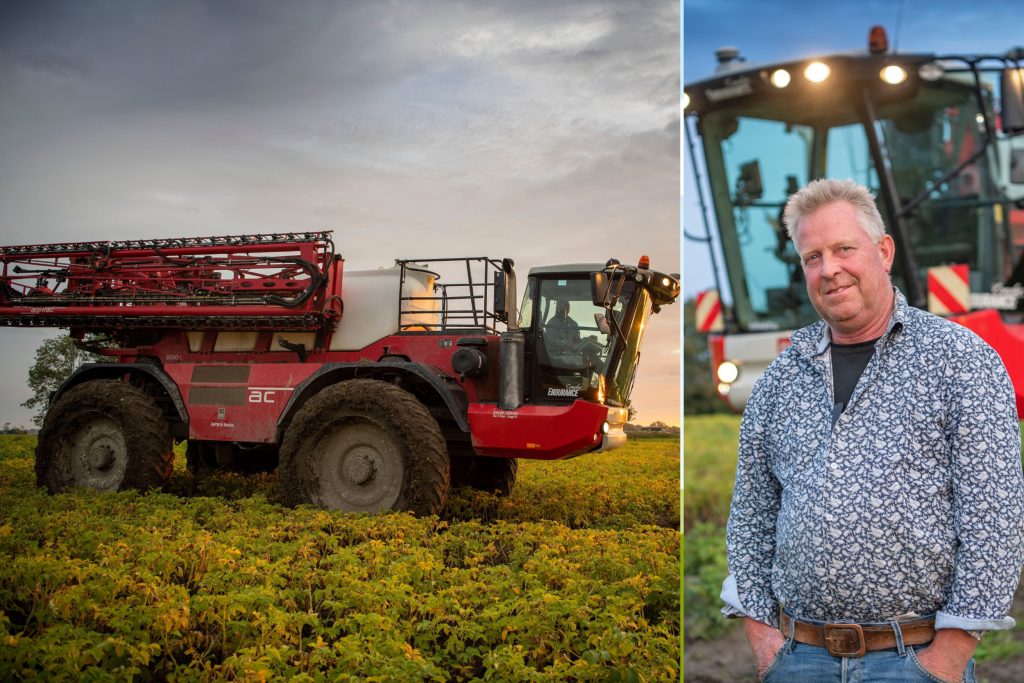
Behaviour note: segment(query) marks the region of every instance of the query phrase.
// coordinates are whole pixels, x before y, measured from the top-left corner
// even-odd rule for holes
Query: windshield
[[[864,123],[854,117],[856,107],[839,99],[807,108],[798,100],[775,99],[706,114],[700,121],[736,318],[744,331],[791,329],[809,324],[819,318],[808,300],[799,261],[782,225],[781,214],[787,197],[815,177],[851,178],[879,194],[879,176],[873,164]],[[878,105],[878,132],[884,143],[903,207],[923,193],[923,201],[904,217],[919,271],[910,275],[925,281],[927,267],[951,263],[970,263],[972,291],[987,290],[1004,279],[1008,239],[994,219],[995,191],[985,156],[966,164],[981,147],[977,102],[972,89],[959,82],[939,82],[920,89],[912,99]],[[906,291],[899,256],[893,282]],[[882,214],[888,224],[889,213],[883,205]]]
[[[982,146],[977,103],[971,92],[958,88],[933,88],[924,91],[918,99],[896,111],[882,123],[883,135],[890,152],[894,178],[902,200],[908,202],[927,189],[931,189],[924,202],[906,218],[918,265],[923,271],[929,267],[952,263],[970,263],[971,291],[987,291],[1005,278],[1001,267],[1005,240],[995,233],[992,206],[995,194],[985,162],[987,157],[972,161],[972,157]],[[942,178],[955,170],[954,175],[947,180]]]
[[[522,304],[519,325],[524,329],[532,329],[534,364],[533,396],[535,401],[544,402],[570,401],[580,398],[616,405],[624,405],[629,395],[641,338],[651,308],[649,295],[641,289],[642,296],[637,299],[635,284],[626,283],[612,310],[614,320],[606,320],[607,312],[602,306],[593,305],[589,275],[569,277],[531,278]],[[634,306],[634,298],[643,305]]]

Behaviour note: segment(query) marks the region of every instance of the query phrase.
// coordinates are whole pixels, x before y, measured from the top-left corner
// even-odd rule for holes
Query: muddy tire
[[[388,383],[374,380],[350,380],[324,389],[302,407],[288,428],[280,452],[279,484],[282,500],[288,505],[311,504],[322,508],[358,512],[373,512],[385,510],[408,510],[420,515],[436,514],[444,504],[450,484],[449,459],[439,426],[426,407],[411,394]]]
[[[452,487],[464,486],[494,494],[500,497],[505,497],[509,495],[514,487],[519,462],[513,458],[488,457],[472,455],[462,455],[452,458]]]
[[[167,421],[156,402],[138,388],[115,380],[93,380],[71,388],[50,406],[38,438],[35,465],[37,484],[55,493],[78,487],[104,491],[158,488],[166,484],[173,469],[173,443]]]

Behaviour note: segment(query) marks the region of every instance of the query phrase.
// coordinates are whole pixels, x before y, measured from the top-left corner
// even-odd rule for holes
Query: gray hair
[[[811,182],[788,199],[783,214],[783,222],[789,236],[799,251],[796,235],[798,226],[802,220],[824,206],[838,202],[845,202],[856,210],[859,223],[873,243],[877,244],[886,234],[885,226],[874,198],[868,189],[849,179],[818,179]]]

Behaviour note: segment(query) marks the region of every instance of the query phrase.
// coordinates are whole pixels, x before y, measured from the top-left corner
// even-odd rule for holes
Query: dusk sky
[[[636,259],[649,253],[654,269],[679,273],[679,5],[673,1],[477,2],[414,1],[366,2],[152,2],[5,2],[0,16],[0,244],[331,229],[350,270],[388,266],[398,257],[476,255],[515,258],[521,284],[533,265]],[[679,310],[671,305],[655,318],[648,334],[633,399],[640,423],[679,422]],[[0,421],[28,425],[26,374],[39,341],[58,332],[2,328]]]
[[[833,53],[865,50],[870,27],[878,23],[886,29],[891,45],[901,52],[932,53],[1003,54],[1012,47],[1024,45],[1024,4],[999,2],[968,3],[950,0],[867,1],[855,3],[831,3],[802,0],[767,3],[750,0],[686,0],[684,8],[683,52],[685,84],[712,76],[716,62],[713,52],[721,46],[737,46],[748,62],[754,64]],[[714,286],[706,245],[686,240],[684,244],[684,297],[693,297],[696,292]],[[704,230],[688,152],[683,150],[683,224],[688,233],[703,236]]]

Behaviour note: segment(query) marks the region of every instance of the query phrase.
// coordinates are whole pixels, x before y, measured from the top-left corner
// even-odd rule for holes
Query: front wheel
[[[449,459],[439,426],[426,407],[411,394],[386,382],[374,380],[349,380],[324,389],[301,408],[287,430],[280,454],[279,482],[282,497],[287,504],[309,503],[324,508],[355,512],[373,512],[387,510],[409,510],[420,515],[436,514],[444,504],[449,488]]]
[[[39,434],[36,452],[36,482],[54,494],[76,486],[102,491],[157,488],[165,485],[173,469],[173,445],[167,421],[156,402],[140,389],[116,380],[92,380],[70,388],[50,407]]]

